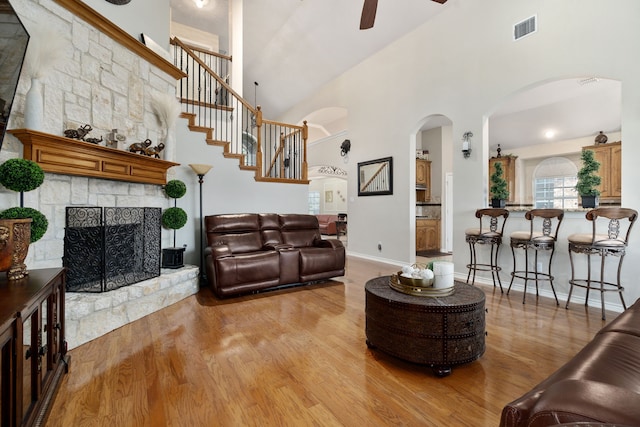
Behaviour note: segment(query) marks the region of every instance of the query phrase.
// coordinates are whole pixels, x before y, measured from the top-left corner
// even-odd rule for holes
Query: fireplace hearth
[[[93,207],[67,207],[63,264],[67,269],[67,292],[105,292],[159,276],[161,265],[161,208]]]

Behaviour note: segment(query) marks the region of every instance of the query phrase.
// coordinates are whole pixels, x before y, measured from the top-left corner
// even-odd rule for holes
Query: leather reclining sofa
[[[640,426],[640,299],[597,333],[593,339],[573,358],[549,377],[518,399],[510,403],[503,408],[500,427],[540,427],[578,423],[582,425],[593,425]]]
[[[294,214],[223,214],[205,216],[205,228],[207,243],[205,250],[205,265],[208,282],[217,296],[222,298],[248,293],[279,286],[317,281],[345,275],[345,248],[341,241],[334,239],[321,239],[317,217],[312,215]]]

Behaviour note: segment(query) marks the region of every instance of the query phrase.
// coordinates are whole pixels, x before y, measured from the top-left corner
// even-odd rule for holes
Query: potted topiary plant
[[[162,268],[180,268],[184,266],[183,256],[186,247],[176,247],[176,230],[184,227],[187,221],[187,213],[181,208],[177,207],[177,199],[183,197],[186,193],[186,186],[182,180],[170,180],[164,187],[165,194],[169,197],[174,199],[174,207],[169,208],[164,211],[162,217],[162,224],[165,228],[172,229],[174,234],[173,241],[173,247],[162,249]]]
[[[2,271],[7,271],[10,279],[20,279],[28,274],[24,263],[28,250],[29,244],[37,241],[46,233],[48,226],[48,221],[42,213],[35,209],[24,206],[24,193],[38,188],[44,182],[44,173],[38,164],[30,160],[16,158],[8,160],[0,166],[0,184],[10,190],[20,192],[20,206],[10,208],[0,212],[0,217],[2,221],[1,239],[5,239],[2,245],[14,247],[12,251],[5,251],[3,256],[9,256],[13,259],[8,269],[3,269],[7,262],[2,262],[3,267]],[[23,231],[20,227],[25,227],[29,224],[28,230]]]
[[[601,184],[601,177],[596,174],[601,164],[595,160],[593,150],[583,150],[581,154],[582,168],[578,171],[576,189],[581,198],[581,203],[583,208],[594,208],[598,206],[600,191],[596,188]]]
[[[506,181],[503,176],[504,174],[503,168],[501,162],[495,162],[494,165],[495,172],[490,176],[491,182],[490,192],[491,196],[491,206],[495,208],[504,208],[507,200],[509,196],[508,185]]]

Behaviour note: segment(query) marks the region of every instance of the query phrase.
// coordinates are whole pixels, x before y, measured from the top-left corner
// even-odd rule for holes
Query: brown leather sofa
[[[336,222],[338,219],[338,215],[324,214],[319,214],[315,215],[318,220],[320,233],[326,235],[337,235],[337,229]]]
[[[610,425],[640,426],[640,299],[597,333],[591,342],[567,363],[546,379],[520,398],[510,403],[503,408],[500,427],[539,427],[570,423],[594,423]]]
[[[205,216],[205,228],[208,246],[205,250],[205,265],[208,282],[217,296],[224,297],[242,294],[279,286],[323,280],[345,275],[345,248],[338,239],[321,239],[317,217],[312,215],[292,214],[224,214]]]

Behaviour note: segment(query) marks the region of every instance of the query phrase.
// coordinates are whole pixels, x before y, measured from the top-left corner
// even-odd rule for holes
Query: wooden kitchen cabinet
[[[601,201],[619,201],[621,197],[621,141],[583,147],[583,150],[589,149],[593,151],[595,160],[599,162],[600,166],[597,173],[601,178],[601,183],[598,188],[601,193],[599,197]]]
[[[421,202],[431,201],[431,185],[430,181],[431,171],[431,161],[420,159],[416,159],[416,201]]]
[[[416,251],[435,250],[440,250],[440,219],[423,219],[421,218],[416,220]]]
[[[489,159],[489,190],[491,187],[491,176],[495,171],[495,163],[500,162],[502,163],[504,178],[507,183],[507,188],[509,192],[509,197],[506,201],[511,204],[515,199],[516,185],[516,169],[515,165],[517,156],[503,156],[499,157],[493,157]],[[491,195],[489,192],[489,203],[491,200]]]
[[[56,388],[64,373],[68,372],[68,359],[66,355],[66,344],[64,332],[64,307],[65,277],[63,268],[30,270],[26,278],[15,281],[8,281],[4,275],[0,280],[0,343],[2,345],[1,362],[1,385],[0,389],[2,394],[0,420],[2,426],[22,426],[43,425],[49,407],[53,402]]]

